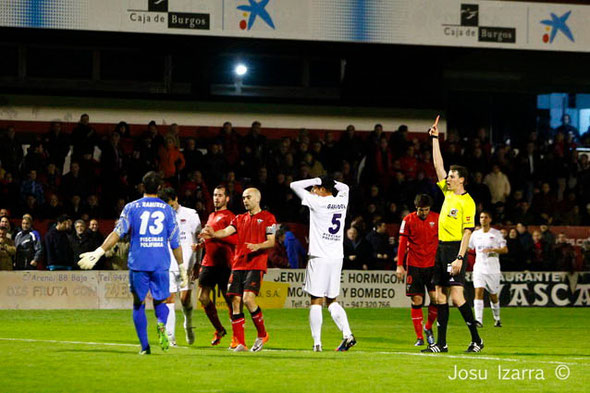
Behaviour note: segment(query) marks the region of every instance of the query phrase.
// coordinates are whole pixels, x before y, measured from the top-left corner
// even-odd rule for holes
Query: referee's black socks
[[[438,311],[437,320],[438,328],[437,345],[442,348],[446,345],[446,338],[447,328],[449,316],[449,307],[447,303],[443,304],[437,304]]]
[[[473,314],[472,310],[467,301],[462,306],[458,307],[459,310],[470,331],[472,339],[472,342],[479,344],[482,341],[478,333],[477,328]]]

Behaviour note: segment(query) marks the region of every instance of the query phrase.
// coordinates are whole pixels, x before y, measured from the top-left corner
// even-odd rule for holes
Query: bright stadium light
[[[237,76],[243,76],[247,73],[248,69],[244,64],[241,63],[235,66],[234,72],[235,72]]]

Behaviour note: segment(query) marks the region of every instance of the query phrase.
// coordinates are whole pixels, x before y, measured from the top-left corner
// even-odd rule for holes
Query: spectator
[[[185,160],[185,166],[184,170],[185,174],[193,172],[196,170],[202,170],[204,165],[204,156],[202,152],[197,148],[196,144],[196,140],[193,138],[188,138],[185,143],[185,147],[183,153]]]
[[[153,157],[155,161],[158,156],[159,151],[161,147],[166,147],[166,143],[164,138],[159,132],[156,122],[153,120],[148,123],[147,129],[142,133],[141,138],[141,143],[142,147],[139,149],[144,151],[143,152],[144,155]],[[149,153],[145,151],[149,149]]]
[[[85,155],[90,153],[91,157],[94,153],[94,149],[98,141],[98,138],[95,130],[91,126],[89,122],[89,116],[86,114],[82,114],[78,123],[72,132],[71,139],[73,147],[72,156],[74,160],[80,160]]]
[[[2,167],[8,172],[13,174],[13,176],[18,173],[23,157],[23,151],[21,143],[16,138],[14,126],[8,126],[4,134],[0,139],[0,157],[2,157]]]
[[[294,269],[299,268],[305,267],[307,254],[305,250],[299,241],[294,234],[287,225],[283,225],[282,227],[284,230],[285,237],[284,242],[289,262],[289,267]]]
[[[492,197],[488,185],[483,183],[483,176],[482,172],[474,172],[474,181],[467,186],[468,191],[476,203],[482,203],[485,211],[491,208],[492,201]]]
[[[418,161],[415,156],[414,146],[410,145],[406,150],[405,155],[400,158],[400,165],[405,176],[407,180],[411,181],[415,179],[417,175],[419,169],[419,165]]]
[[[37,180],[37,171],[32,169],[27,172],[27,180],[22,181],[20,189],[21,199],[24,204],[27,196],[30,195],[34,196],[36,200],[39,204],[43,204],[45,201],[45,197],[43,187]]]
[[[181,146],[180,143],[180,132],[179,127],[177,123],[173,123],[169,126],[167,134],[165,135],[165,139],[169,137],[173,138],[174,142],[174,144],[179,150]]]
[[[18,208],[18,203],[20,199],[19,190],[19,184],[15,180],[12,173],[6,173],[3,181],[0,181],[0,205],[8,208],[13,211]]]
[[[119,239],[119,240],[114,247],[105,253],[105,257],[108,258],[108,265],[114,270],[128,270],[128,255],[130,246],[128,233],[127,235]]]
[[[104,236],[101,232],[100,233],[98,220],[93,218],[89,222],[89,228],[88,226],[89,231],[88,233],[93,249],[95,249],[101,245],[104,240]]]
[[[221,143],[218,141],[213,141],[210,146],[208,154],[205,156],[206,180],[208,184],[220,184],[228,170],[228,166],[222,147]],[[254,167],[251,167],[247,170],[252,171]]]
[[[6,235],[9,239],[13,239],[13,235],[11,225],[8,217],[6,216],[4,216],[0,218],[0,228],[2,228],[6,229]]]
[[[63,174],[65,159],[70,150],[70,140],[68,135],[62,132],[62,125],[61,121],[53,121],[51,123],[49,131],[44,135],[43,142],[46,147],[49,159],[54,162],[59,174]]]
[[[361,159],[362,158],[363,148],[364,145],[359,137],[355,135],[356,131],[354,125],[348,125],[346,129],[346,133],[341,137],[338,143],[338,150],[340,161],[344,159],[348,160],[352,165],[356,167]]]
[[[578,266],[576,255],[574,248],[567,240],[565,233],[562,232],[558,234],[556,241],[553,245],[553,254],[555,258],[555,265],[553,270],[560,271],[569,272],[573,272],[577,270]]]
[[[371,261],[369,265],[369,270],[391,270],[394,256],[392,247],[389,240],[390,238],[387,228],[387,224],[380,219],[375,222],[373,230],[366,235],[366,239],[371,248]]]
[[[522,247],[524,256],[530,261],[530,256],[532,252],[533,244],[533,240],[531,235],[528,231],[527,226],[524,224],[519,222],[516,226],[517,231],[519,236],[518,237]]]
[[[16,254],[15,257],[15,270],[33,270],[37,269],[43,254],[43,249],[41,239],[38,232],[32,228],[32,219],[26,215],[22,220],[21,225],[21,230],[16,234],[15,239]]]
[[[70,164],[70,172],[63,176],[61,186],[61,195],[68,199],[69,199],[74,195],[78,195],[84,197],[88,195],[90,191],[90,186],[87,179],[82,176],[80,172],[80,166],[78,162],[74,161]]]
[[[16,252],[16,248],[14,244],[13,240],[7,237],[8,231],[6,227],[0,225],[0,270],[13,270],[14,258]]]
[[[397,204],[394,202],[390,202],[387,204],[387,208],[384,214],[383,219],[387,224],[396,224],[401,222],[400,218]]]
[[[549,262],[550,264],[549,254],[550,246],[542,239],[542,235],[540,231],[534,230],[532,236],[532,247],[530,257],[530,264],[527,270],[539,271],[554,270],[549,268]]]
[[[353,225],[347,230],[344,242],[344,256],[343,269],[368,270],[370,262],[370,247],[366,242],[363,237],[359,235],[359,231]]]
[[[557,200],[551,192],[550,183],[544,182],[541,187],[541,191],[534,195],[532,203],[532,209],[534,213],[540,217],[540,223],[552,224],[553,219],[553,213],[554,209],[557,205]]]
[[[56,166],[56,164],[50,161],[43,172],[37,176],[38,180],[43,186],[46,195],[52,193],[58,193],[60,188],[61,182],[61,170],[59,173]]]
[[[510,195],[511,188],[508,178],[505,174],[501,172],[500,167],[497,163],[492,166],[492,172],[486,175],[482,183],[489,187],[491,195],[491,203],[494,204],[498,202],[506,202],[506,198]]]
[[[47,155],[44,149],[43,145],[40,141],[36,140],[31,144],[27,150],[27,154],[24,158],[22,166],[22,172],[27,173],[31,170],[35,170],[39,173],[46,168],[47,162]]]
[[[289,262],[286,248],[284,243],[285,239],[285,232],[281,228],[276,234],[276,240],[275,245],[270,251],[268,255],[268,268],[289,268]]]
[[[252,151],[255,158],[260,162],[264,162],[266,157],[267,147],[267,140],[265,136],[261,134],[261,123],[258,121],[254,121],[252,124],[249,132],[246,136],[243,141],[244,145],[248,147]]]
[[[562,117],[562,123],[556,130],[556,134],[559,133],[565,136],[569,134],[570,133],[573,135],[575,140],[579,140],[580,136],[580,134],[577,128],[571,125],[571,118],[569,114],[564,114]]]
[[[47,219],[54,219],[59,216],[65,213],[64,208],[61,203],[58,196],[55,194],[51,194],[48,199],[48,203],[40,209],[40,217]]]
[[[70,264],[72,266],[76,265],[82,253],[93,251],[95,249],[87,232],[86,228],[86,224],[83,220],[79,219],[74,222],[74,232],[69,235],[69,240],[72,251],[72,256],[73,258]]]
[[[529,203],[526,201],[522,201],[517,205],[513,216],[510,216],[510,221],[514,223],[515,221],[516,223],[520,222],[526,225],[530,225],[534,224],[538,222],[538,220],[534,213],[531,211]]]
[[[226,159],[229,166],[233,167],[238,161],[240,157],[240,153],[239,149],[240,143],[240,137],[238,133],[234,130],[231,122],[227,121],[223,125],[220,136],[223,151]]]
[[[45,237],[46,262],[48,270],[72,270],[76,265],[73,264],[74,258],[73,251],[70,244],[68,236],[68,232],[71,228],[71,220],[67,215],[63,215],[57,218],[56,226],[49,230]]]
[[[515,228],[511,228],[506,239],[507,243],[508,253],[500,255],[501,271],[522,271],[524,268],[524,263],[525,257],[524,252],[519,236],[518,232]]]
[[[176,145],[173,137],[167,136],[165,140],[165,146],[160,147],[159,152],[159,170],[163,172],[164,177],[167,181],[171,181],[176,186],[178,186],[177,174],[185,167],[185,161],[184,156]]]

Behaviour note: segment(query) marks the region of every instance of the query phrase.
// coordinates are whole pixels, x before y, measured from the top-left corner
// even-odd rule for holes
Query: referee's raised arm
[[[429,130],[429,134],[432,139],[433,149],[433,160],[438,179],[440,181],[446,178],[447,174],[445,170],[442,156],[440,148],[439,140],[438,123],[441,115],[438,115],[435,120],[435,122]]]

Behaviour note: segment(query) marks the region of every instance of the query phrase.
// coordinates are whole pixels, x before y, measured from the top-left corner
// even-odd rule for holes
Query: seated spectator
[[[27,154],[24,158],[23,165],[22,163],[23,168],[22,169],[24,173],[28,173],[29,171],[33,170],[39,173],[46,167],[47,163],[47,155],[41,142],[37,140],[31,144],[27,150]]]
[[[185,143],[185,147],[183,153],[185,160],[185,167],[183,171],[186,173],[190,173],[196,170],[202,170],[204,167],[204,156],[202,152],[197,148],[196,144],[196,140],[193,138],[188,138]]]
[[[405,155],[399,159],[402,170],[407,180],[412,180],[416,178],[419,167],[418,161],[415,156],[414,146],[410,145],[406,150]]]
[[[66,214],[74,219],[77,219],[81,217],[84,213],[82,202],[80,195],[75,194],[71,196],[69,203],[66,209]],[[55,217],[51,217],[49,218],[53,218]]]
[[[43,249],[41,239],[38,232],[33,229],[32,224],[33,223],[31,218],[27,216],[22,218],[21,229],[15,236],[15,245],[16,249],[15,262],[14,266],[16,270],[36,270],[43,255]]]
[[[38,174],[38,181],[43,185],[46,195],[46,200],[49,194],[55,194],[59,192],[61,184],[61,174],[58,170],[55,163],[49,161],[43,173]]]
[[[73,161],[70,165],[70,172],[63,176],[61,184],[61,194],[64,198],[69,199],[74,195],[79,195],[80,197],[84,197],[88,195],[90,191],[90,186],[88,182],[88,179],[82,176],[80,169],[80,165],[77,161]]]
[[[13,240],[7,237],[8,232],[6,227],[0,225],[0,270],[13,270],[14,258],[16,252],[16,248],[14,244]]]
[[[165,142],[165,146],[161,146],[158,151],[159,157],[159,170],[163,172],[164,177],[167,181],[171,181],[176,186],[178,185],[178,181],[176,177],[180,171],[184,168],[185,164],[184,156],[176,145],[173,137],[167,136]]]
[[[368,270],[370,262],[370,247],[366,242],[363,237],[359,236],[358,230],[353,225],[347,230],[344,242],[344,254],[343,269]]]
[[[87,197],[86,201],[86,205],[84,207],[82,215],[85,215],[89,217],[102,217],[102,208],[99,202],[98,196],[94,194],[92,194]]]
[[[387,208],[382,219],[388,224],[400,223],[400,219],[397,204],[394,202],[390,202],[387,204]]]
[[[557,204],[557,200],[551,191],[550,183],[544,182],[541,187],[541,191],[533,196],[532,205],[532,209],[535,214],[539,216],[542,221],[541,223],[551,224],[553,220],[553,213],[554,209]]]
[[[523,200],[517,205],[513,216],[509,218],[511,222],[516,223],[520,222],[526,225],[532,225],[538,222],[538,218],[532,211],[528,202]]]
[[[321,162],[320,161],[315,159],[312,153],[306,153],[303,160],[305,164],[309,167],[309,175],[312,177],[320,177],[326,174],[326,172]]]
[[[68,236],[68,233],[71,228],[71,220],[67,215],[63,215],[59,217],[58,216],[56,225],[48,231],[45,237],[44,242],[46,254],[46,262],[48,270],[71,270],[78,265],[73,265],[74,257]]]
[[[490,191],[491,195],[491,203],[494,204],[498,202],[506,202],[506,198],[510,195],[511,190],[510,183],[507,176],[503,173],[502,173],[498,164],[494,164],[492,168],[492,172],[486,175],[483,181],[483,184],[487,185]]]
[[[54,219],[59,216],[65,213],[65,210],[57,195],[55,194],[51,194],[48,199],[48,203],[40,208],[40,217],[47,219]]]
[[[381,220],[377,220],[373,229],[373,230],[366,235],[366,239],[371,247],[371,261],[369,265],[369,270],[391,270],[394,256],[392,247],[389,240],[390,237],[387,228],[387,224]]]

